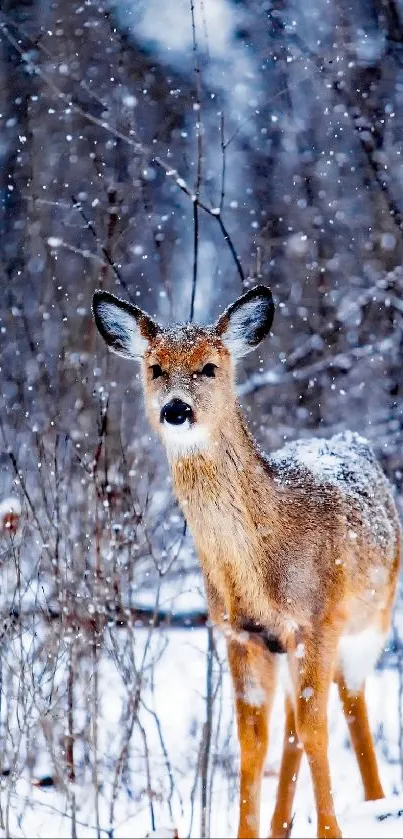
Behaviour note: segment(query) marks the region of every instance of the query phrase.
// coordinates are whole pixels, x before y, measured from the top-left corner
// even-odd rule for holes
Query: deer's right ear
[[[137,307],[105,291],[94,292],[92,308],[97,328],[107,344],[112,351],[124,357],[133,359],[142,357],[149,343],[159,333],[160,327],[147,314]]]
[[[269,332],[273,321],[274,313],[274,305],[271,290],[262,284],[251,289],[239,298],[223,312],[216,325],[216,329],[224,344],[235,359],[243,356],[256,348]]]

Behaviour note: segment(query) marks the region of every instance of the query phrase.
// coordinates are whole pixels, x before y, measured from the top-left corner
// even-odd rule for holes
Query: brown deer
[[[400,560],[400,527],[391,490],[366,440],[350,431],[328,439],[302,440],[288,445],[271,457],[264,456],[248,431],[235,395],[235,361],[259,345],[271,329],[274,307],[270,290],[260,285],[244,294],[220,316],[215,326],[181,325],[163,329],[142,310],[101,290],[94,294],[93,309],[97,327],[111,350],[128,358],[141,360],[146,409],[150,421],[166,448],[175,490],[194,539],[203,570],[211,619],[225,632],[234,691],[241,756],[239,837],[259,837],[260,790],[268,743],[268,725],[280,660],[286,662],[288,675],[285,705],[285,734],[277,797],[271,828],[272,837],[286,837],[291,833],[293,798],[303,750],[308,760],[315,794],[318,837],[341,837],[334,809],[328,755],[328,696],[332,680],[336,681],[361,774],[366,800],[384,797],[368,720],[364,689],[365,679],[381,652],[390,623]]]

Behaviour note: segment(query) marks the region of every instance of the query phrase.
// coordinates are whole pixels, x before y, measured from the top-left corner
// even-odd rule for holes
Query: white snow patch
[[[138,36],[147,43],[152,43],[156,46],[174,53],[182,54],[192,50],[192,34],[190,8],[185,0],[165,0],[164,5],[151,0],[140,2],[127,4],[127,11],[131,12],[131,5],[133,10],[132,24]],[[222,0],[205,0],[203,9],[201,4],[196,3],[194,7],[195,23],[198,29],[203,33],[203,13],[208,26],[209,39],[207,44],[202,36],[197,47],[203,51],[209,48],[210,56],[214,59],[226,59],[226,52],[230,45],[232,37],[233,21],[233,16],[230,4]]]
[[[346,635],[341,638],[339,644],[339,658],[340,664],[347,686],[351,691],[358,690],[361,688],[366,678],[373,670],[385,644],[385,635],[374,628],[368,628],[362,632],[354,635]]]
[[[47,241],[48,245],[52,248],[58,248],[62,245],[63,241],[60,237],[48,237]]]
[[[261,707],[265,705],[267,697],[265,692],[261,685],[254,679],[250,678],[246,683],[244,687],[243,694],[243,700],[252,706]]]
[[[293,695],[293,687],[289,669],[288,661],[286,656],[278,656],[278,668],[279,680],[284,692],[287,696],[292,697]]]
[[[208,59],[203,73],[214,77],[215,88],[234,98],[230,106],[247,107],[257,94],[255,67],[251,51],[245,48],[236,36],[238,26],[242,24],[244,17],[241,10],[236,8],[229,0],[204,0],[204,3],[194,3],[194,16],[198,51]],[[137,39],[159,56],[160,61],[182,70],[191,66],[193,41],[190,6],[187,0],[167,0],[162,4],[157,0],[129,0],[129,2],[116,4],[116,13],[135,34]],[[231,74],[224,72],[231,66]],[[251,79],[255,82],[254,88]]]
[[[309,244],[308,239],[306,235],[301,233],[295,233],[290,236],[287,242],[286,246],[288,251],[291,256],[302,257],[306,255],[309,249]]]
[[[347,431],[327,438],[300,439],[288,444],[266,459],[275,469],[275,481],[280,484],[291,485],[297,479],[301,482],[308,476],[319,485],[334,486],[361,514],[366,538],[370,538],[377,548],[389,553],[391,557],[395,551],[396,527],[389,511],[392,500],[390,485],[381,469],[368,441],[355,432]],[[346,535],[350,545],[354,544],[361,534],[351,529]]]
[[[152,782],[158,784],[154,804],[156,829],[151,839],[172,836],[170,825],[177,827],[179,836],[200,837],[200,796],[195,796],[194,815],[191,800],[192,787],[197,770],[205,720],[206,631],[200,630],[161,633],[155,639],[158,662],[155,668],[155,682],[145,687],[145,705],[157,712],[170,762],[174,784],[171,815],[167,805],[169,790],[168,774],[154,719],[144,710],[142,720],[148,739]],[[335,685],[333,684],[329,703],[330,757],[336,812],[344,837],[351,839],[367,836],[373,839],[401,839],[403,832],[403,797],[391,795],[378,802],[363,802],[361,782],[352,749],[346,747],[346,728]],[[217,635],[217,653],[223,662],[223,680],[213,707],[214,779],[212,786],[211,836],[236,836],[238,808],[233,795],[234,786],[233,774],[228,775],[221,762],[222,756],[230,756],[230,766],[238,750],[232,689],[225,661],[225,641]],[[72,834],[69,802],[61,788],[37,789],[27,779],[20,780],[10,798],[10,835],[20,839],[24,837],[69,839]],[[399,756],[398,677],[396,670],[386,669],[375,673],[369,679],[367,695],[372,731],[383,725],[383,748],[377,747],[381,778],[387,792],[401,787]],[[116,839],[145,837],[151,829],[149,808],[144,800],[144,791],[147,780],[142,740],[133,736],[129,744],[130,796],[125,795],[125,784],[121,784],[118,793],[114,832]],[[125,732],[121,729],[128,691],[111,659],[103,655],[99,676],[101,703],[100,750],[115,763]],[[273,811],[283,739],[284,698],[278,690],[271,717],[271,734],[267,765],[271,770],[263,779],[261,827],[269,823]],[[293,836],[303,839],[312,839],[315,834],[314,802],[308,764],[304,759],[299,775],[294,810]],[[77,832],[81,839],[92,839],[96,835],[94,801],[91,784],[87,778],[74,786],[77,806]],[[102,778],[103,790],[100,800],[101,836],[109,834],[110,775],[108,771]],[[136,633],[137,655],[141,656],[149,637],[148,630],[138,629]],[[164,635],[167,645],[162,656],[158,653]],[[8,779],[4,779],[4,796],[8,795]]]
[[[311,686],[304,688],[301,693],[301,697],[307,701],[312,698],[314,694],[314,690]]]
[[[299,629],[298,624],[295,620],[291,619],[288,619],[284,622],[286,630],[291,634],[291,633],[295,633]]]
[[[344,829],[343,835],[352,839],[359,839],[364,836],[374,839],[384,837],[388,839],[401,839],[403,832],[403,795],[389,796],[384,799],[359,803],[354,805],[354,810],[351,805],[345,816],[345,820],[341,819],[341,825]]]
[[[350,468],[356,465],[357,458],[361,459],[363,447],[370,450],[368,441],[354,432],[345,432],[329,439],[321,438],[302,439],[289,443],[271,456],[270,460],[280,468],[286,468],[293,465],[304,467],[320,480],[338,485],[342,479],[342,470],[347,458],[350,463]]]

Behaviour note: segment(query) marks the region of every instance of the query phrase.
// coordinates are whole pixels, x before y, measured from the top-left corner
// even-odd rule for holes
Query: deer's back
[[[345,432],[328,439],[317,438],[290,443],[276,453],[269,459],[274,475],[274,480],[280,488],[299,487],[303,494],[305,486],[309,514],[314,515],[320,528],[322,514],[324,522],[334,517],[338,523],[336,530],[338,543],[334,547],[334,561],[344,563],[347,584],[359,599],[366,598],[370,609],[372,593],[376,602],[382,596],[396,570],[396,557],[399,551],[400,531],[398,517],[389,482],[383,472],[368,441],[356,433]],[[320,509],[323,502],[323,515]]]
[[[346,514],[350,510],[371,539],[380,550],[388,550],[390,542],[394,543],[396,532],[396,510],[389,483],[380,466],[368,441],[356,433],[347,431],[327,439],[318,438],[298,440],[285,446],[273,455],[269,460],[275,471],[277,482],[286,486],[303,487],[306,482],[314,488],[315,496],[321,492],[328,497],[332,495],[332,490],[339,506],[344,504]],[[351,539],[358,538],[359,533],[350,533]]]

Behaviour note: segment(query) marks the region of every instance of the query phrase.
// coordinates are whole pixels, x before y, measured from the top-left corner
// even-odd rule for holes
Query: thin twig
[[[107,247],[105,248],[105,252],[111,255],[112,251],[115,232],[118,220],[117,199],[117,192],[115,188],[111,187],[107,190],[108,198],[108,211],[107,234]],[[107,278],[107,266],[101,266],[100,275],[100,287],[102,287]],[[108,260],[108,263],[116,273],[115,263]],[[122,283],[120,272],[117,275],[124,288],[126,283]]]
[[[4,22],[0,22],[0,28],[10,43],[18,53],[23,61],[40,77],[56,96],[65,105],[90,122],[106,131],[116,138],[121,140],[134,149],[137,154],[147,157],[165,172],[166,176],[172,178],[178,188],[193,201],[194,194],[184,179],[179,176],[178,172],[159,155],[155,155],[152,146],[148,147],[138,140],[120,131],[105,120],[96,117],[84,109],[74,100],[72,95],[64,93],[52,80],[49,75],[34,63],[10,32]],[[225,241],[232,255],[243,285],[245,280],[243,270],[233,242],[221,218],[219,209],[207,205],[199,199],[197,203],[199,208],[218,222]],[[107,260],[115,272],[116,267],[112,262],[109,255],[105,254]],[[124,285],[121,275],[119,281]]]
[[[193,260],[192,283],[190,310],[189,319],[191,323],[194,317],[194,307],[197,282],[198,260],[199,229],[199,217],[198,213],[199,205],[197,200],[194,200],[193,205]]]
[[[193,200],[193,263],[192,288],[189,320],[193,322],[198,269],[199,235],[199,204],[202,175],[202,160],[203,150],[202,141],[201,108],[200,69],[196,31],[194,7],[194,1],[190,0],[191,17],[192,25],[192,38],[194,61],[194,68],[196,83],[196,101],[195,105],[197,114],[196,121],[197,155],[197,163],[195,185],[195,190]]]
[[[67,687],[67,709],[68,731],[66,738],[66,761],[67,777],[70,782],[74,783],[75,779],[74,746],[74,678],[73,655],[73,644],[71,643],[69,653]],[[76,797],[73,785],[70,791],[71,801],[71,835],[72,839],[77,839],[76,808]]]
[[[208,642],[207,653],[206,682],[206,720],[203,729],[203,744],[200,773],[201,779],[201,828],[200,833],[201,839],[205,839],[209,834],[209,813],[208,809],[209,789],[209,773],[211,742],[212,738],[213,708],[213,672],[214,640],[213,629],[210,623],[207,627]]]
[[[96,833],[97,839],[101,839],[100,814],[100,808],[99,803],[100,793],[98,771],[98,763],[99,759],[98,744],[99,708],[99,664],[97,640],[98,638],[96,631],[93,636],[92,651],[92,688],[93,686],[92,697],[93,704],[92,711],[92,729],[93,751],[93,771],[92,778],[94,786],[94,804],[96,827]]]
[[[173,774],[168,752],[164,739],[162,729],[161,721],[157,713],[153,709],[148,707],[143,699],[141,702],[142,707],[153,717],[157,730],[159,740],[164,757],[166,767],[169,780],[169,792],[167,801],[170,817],[173,818],[172,804],[172,800],[175,788]]]
[[[148,744],[147,739],[146,732],[139,719],[137,718],[136,722],[141,734],[143,740],[145,753],[145,760],[147,779],[147,793],[149,805],[150,813],[151,831],[154,832],[156,827],[153,800],[153,794],[151,782],[151,778],[149,754]]]
[[[226,241],[232,255],[235,263],[237,267],[238,273],[240,277],[243,289],[246,285],[246,281],[243,269],[238,255],[233,242],[225,225],[222,218],[220,213],[216,213],[215,216],[219,225],[225,241]]]
[[[299,36],[297,32],[293,32],[292,39],[295,44],[301,51],[304,57],[312,61],[322,77],[330,79],[333,91],[344,105],[349,116],[353,127],[360,143],[367,166],[367,171],[371,173],[373,179],[385,197],[389,212],[401,236],[403,235],[403,214],[392,194],[386,178],[386,167],[377,161],[365,141],[365,135],[361,130],[360,123],[354,115],[357,110],[361,116],[358,98],[352,97],[344,83],[334,77],[331,66],[327,64],[308,47]]]
[[[290,371],[286,370],[278,374],[268,371],[263,373],[253,374],[242,384],[238,387],[237,391],[239,396],[245,396],[254,393],[267,386],[283,385],[290,381],[303,381],[332,367],[344,368],[346,360],[353,358],[358,359],[369,357],[373,357],[376,352],[388,351],[388,342],[386,338],[375,344],[370,344],[359,347],[354,347],[330,357],[323,358],[305,367],[295,370]]]
[[[85,223],[87,229],[90,231],[107,262],[114,272],[129,298],[132,298],[126,282],[123,278],[116,264],[113,260],[107,248],[101,242],[96,232],[93,222],[87,216],[80,201],[76,199],[74,195],[72,195],[73,208],[79,212]]]
[[[53,557],[49,549],[42,526],[36,512],[35,506],[30,495],[26,482],[23,478],[22,472],[19,469],[15,455],[7,443],[3,424],[0,419],[0,428],[3,438],[6,451],[9,457],[18,480],[31,512],[44,546],[49,556]]]
[[[119,784],[121,777],[124,765],[129,753],[129,748],[139,708],[141,684],[139,684],[136,689],[135,696],[129,696],[128,701],[128,711],[130,714],[129,720],[127,725],[126,736],[115,764],[114,777],[113,777],[111,798],[109,810],[109,823],[110,835],[113,835],[113,827],[115,816],[115,806],[119,788]]]
[[[221,168],[221,186],[220,205],[219,203],[220,210],[220,214],[223,212],[225,196],[225,189],[226,167],[226,154],[225,135],[224,116],[224,112],[222,109],[220,116],[220,136],[221,158],[222,165]]]

